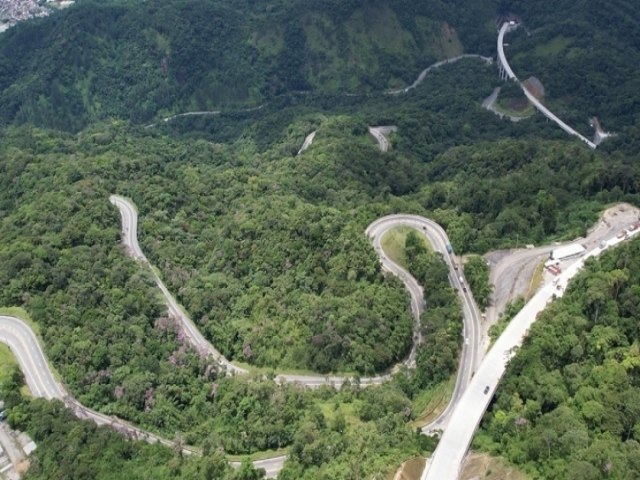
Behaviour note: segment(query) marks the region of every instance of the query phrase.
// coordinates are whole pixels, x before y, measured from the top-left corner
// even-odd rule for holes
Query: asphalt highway
[[[57,399],[62,401],[78,418],[90,420],[99,425],[107,425],[131,439],[163,444],[171,448],[175,448],[175,442],[166,439],[137,427],[119,418],[106,415],[86,407],[73,398],[56,379],[48,364],[42,349],[32,329],[23,321],[15,317],[0,315],[0,342],[8,345],[18,362],[30,390],[35,397],[41,397],[50,400]],[[252,462],[256,468],[264,468],[267,474],[267,478],[275,478],[286,460],[286,455]],[[183,454],[200,454],[197,449],[187,446],[182,446]],[[232,467],[240,467],[240,462],[231,462]]]
[[[510,359],[521,344],[538,315],[554,298],[562,296],[568,283],[581,269],[587,259],[598,256],[605,250],[625,240],[625,238],[614,237],[603,241],[602,245],[592,248],[588,253],[571,263],[558,277],[557,287],[549,283],[541,288],[512,320],[493,346],[476,372],[462,397],[456,406],[449,423],[442,436],[434,453],[422,474],[421,480],[454,480],[458,478],[463,461],[474,434],[487,408]],[[640,233],[640,229],[636,229],[629,237]]]
[[[63,399],[67,393],[57,381],[50,370],[43,352],[31,328],[21,320],[10,316],[1,315],[0,320],[0,341],[8,345],[15,356],[24,375],[28,386],[35,396],[50,399]]]
[[[441,253],[449,268],[449,280],[459,293],[463,309],[463,328],[462,351],[454,390],[448,406],[435,420],[422,429],[423,433],[443,432],[440,442],[421,479],[449,480],[457,478],[462,461],[477,427],[516,347],[520,345],[530,326],[554,295],[561,296],[567,283],[581,268],[586,258],[599,255],[601,251],[622,241],[613,237],[602,248],[598,246],[566,269],[559,277],[560,291],[550,284],[539,290],[509,325],[482,362],[480,315],[469,288],[465,293],[462,271],[453,269],[457,258],[446,251],[449,240],[443,229],[436,223],[420,216],[399,214],[380,218],[368,226],[366,232],[379,256],[383,270],[399,277],[411,296],[411,308],[414,318],[413,346],[406,359],[384,374],[358,379],[361,386],[383,383],[401,366],[414,367],[421,336],[420,316],[424,309],[422,288],[408,272],[388,258],[381,249],[382,237],[391,229],[400,226],[415,228],[426,236],[436,252]],[[87,408],[74,399],[54,376],[35,334],[24,321],[10,316],[0,316],[0,341],[9,346],[23,371],[27,384],[34,396],[60,400],[80,418],[90,419],[99,425],[108,425],[130,438],[176,447],[175,443],[114,417]],[[136,208],[129,200],[113,194],[109,199],[120,211],[122,222],[122,241],[131,257],[148,267],[164,297],[169,315],[179,323],[187,339],[201,355],[211,357],[229,374],[244,374],[248,371],[230,362],[204,337],[167,288],[140,248],[137,233],[138,221]],[[329,384],[340,387],[348,377],[333,375],[298,375],[282,373],[275,378],[280,382],[296,382],[311,388]],[[568,133],[576,136],[593,149],[595,144],[570,127],[551,112],[520,83],[526,96],[538,110]],[[513,26],[505,23],[500,30],[498,41],[498,57],[509,78],[519,82],[507,61],[504,51],[504,36]],[[266,470],[268,479],[275,477],[282,468],[286,455],[254,462],[255,466]],[[369,127],[381,151],[386,152],[391,147],[387,135],[396,130],[395,126]],[[512,258],[500,268],[512,268],[519,262],[528,262],[539,251]],[[406,92],[421,83],[430,69],[459,59],[453,58],[436,64],[423,71],[414,84],[401,91]],[[165,122],[184,115],[215,115],[220,112],[190,112],[166,118]],[[298,154],[310,146],[316,133],[312,132],[306,139]],[[198,449],[182,446],[184,454],[199,454]]]
[[[390,147],[390,143],[387,137],[390,133],[397,131],[397,126],[378,126],[376,127],[369,127],[369,131],[371,135],[375,138],[378,143],[379,149],[383,152],[387,152]]]
[[[149,268],[154,277],[156,284],[163,294],[169,315],[179,321],[183,331],[190,342],[200,354],[213,357],[218,364],[226,369],[227,373],[247,373],[246,370],[231,363],[209,342],[203,336],[193,322],[180,306],[153,268]],[[109,200],[120,210],[122,221],[122,238],[127,250],[132,257],[151,267],[151,265],[139,246],[137,232],[138,218],[137,210],[131,202],[124,198],[113,194]]]
[[[463,291],[460,274],[454,267],[455,257],[447,252],[448,236],[437,223],[419,216],[398,214],[380,218],[368,226],[366,233],[378,254],[383,269],[401,279],[411,296],[411,308],[414,318],[413,346],[407,358],[387,374],[359,379],[362,386],[384,382],[400,365],[415,366],[416,353],[421,340],[420,315],[424,309],[422,288],[408,272],[388,258],[382,250],[382,238],[391,229],[401,226],[408,226],[424,234],[436,252],[440,253],[449,267],[451,284],[458,290],[464,310],[464,330],[462,342],[462,353],[454,392],[446,409],[430,424],[423,428],[423,433],[444,432],[428,471],[423,474],[423,478],[457,478],[452,469],[458,469],[474,432],[503,373],[514,346],[518,345],[538,312],[544,308],[552,295],[562,293],[550,286],[542,288],[515,318],[479,367],[482,354],[480,343],[479,313],[471,294]],[[78,417],[89,419],[100,425],[108,425],[130,438],[176,447],[173,442],[138,428],[120,419],[96,412],[78,403],[55,378],[34,333],[26,323],[14,317],[0,315],[0,340],[11,348],[17,359],[30,389],[35,396],[62,400]],[[123,243],[132,257],[150,268],[172,314],[182,325],[188,338],[199,351],[215,357],[219,364],[225,366],[228,373],[245,373],[244,369],[234,365],[222,356],[201,334],[172,296],[149,263],[139,246],[137,239],[137,212],[132,203],[120,196],[111,196],[110,201],[119,208],[122,220]],[[588,247],[600,244],[601,238],[613,237],[621,224],[637,218],[638,211],[626,204],[609,209],[584,242]],[[341,376],[317,376],[281,374],[275,378],[282,382],[298,382],[309,387],[332,384],[339,388],[346,379]],[[530,262],[552,247],[548,247],[517,252],[502,261],[498,272],[505,273],[523,263]],[[254,462],[254,466],[265,469],[269,478],[275,477],[283,466],[286,455]],[[584,259],[564,271],[560,279],[562,289],[581,266]],[[196,449],[184,445],[184,454],[199,454]],[[446,471],[439,471],[439,458],[445,458]],[[612,246],[622,240],[610,238],[605,246]],[[597,246],[588,255],[597,255],[600,251]],[[486,395],[483,389],[489,386],[489,391]]]
[[[382,253],[381,240],[385,233],[398,226],[410,226],[424,233],[435,250],[442,253],[451,271],[450,281],[460,291],[465,311],[465,336],[468,340],[463,343],[463,353],[456,387],[450,406],[431,424],[433,428],[441,428],[446,422],[454,404],[459,398],[472,373],[477,356],[478,334],[478,320],[477,309],[469,293],[462,292],[460,281],[453,268],[453,259],[445,252],[449,240],[441,227],[428,219],[412,215],[392,215],[373,222],[366,231],[380,257],[382,269],[400,277],[411,295],[411,307],[414,318],[414,343],[410,353],[403,364],[411,367],[415,366],[416,351],[420,341],[420,315],[423,310],[423,298],[422,289],[410,274]],[[130,438],[175,447],[174,442],[138,428],[120,419],[87,408],[72,397],[61,384],[56,381],[37,338],[29,326],[21,320],[10,316],[0,316],[0,340],[8,345],[16,357],[23,372],[28,385],[34,396],[61,400],[80,418],[89,419],[100,425],[108,425]],[[137,242],[137,210],[127,199],[114,195],[109,199],[121,212],[123,243],[131,256],[149,267],[165,299],[169,312],[179,321],[191,343],[202,353],[211,356],[230,373],[240,374],[247,371],[234,365],[221,355],[201,334],[188,316],[175,300],[149,263]],[[280,374],[275,379],[282,382],[298,382],[310,387],[332,384],[338,387],[346,380],[341,376],[316,376]],[[264,468],[269,478],[276,476],[283,466],[286,455],[253,462],[256,467]],[[380,383],[390,377],[391,372],[383,375],[362,378],[359,383],[363,386]],[[187,454],[198,454],[196,449],[186,446],[182,450]]]

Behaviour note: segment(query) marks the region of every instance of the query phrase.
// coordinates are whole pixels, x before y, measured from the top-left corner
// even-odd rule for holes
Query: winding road
[[[380,218],[369,225],[365,232],[379,256],[383,270],[399,277],[410,294],[414,324],[413,345],[407,358],[386,374],[359,379],[362,386],[382,383],[401,366],[414,367],[421,334],[420,316],[423,311],[423,291],[417,281],[405,270],[386,256],[382,249],[381,240],[389,230],[402,226],[411,227],[424,234],[436,252],[440,252],[449,269],[449,281],[458,291],[463,305],[464,321],[462,352],[455,387],[448,405],[442,413],[422,430],[426,434],[445,432],[431,462],[423,474],[423,479],[455,478],[472,437],[515,347],[519,345],[538,312],[544,309],[551,297],[560,293],[549,284],[542,288],[514,319],[482,362],[480,316],[472,296],[462,288],[464,280],[455,268],[456,258],[447,252],[448,236],[436,222],[416,215],[397,214]],[[115,417],[106,415],[83,406],[57,381],[48,364],[42,349],[32,329],[22,320],[8,316],[0,316],[0,341],[8,345],[16,357],[34,396],[61,400],[80,418],[92,420],[99,425],[108,425],[130,438],[175,447],[175,443]],[[158,287],[162,292],[169,312],[185,332],[186,337],[201,354],[211,356],[230,374],[242,374],[247,372],[229,361],[203,337],[193,322],[172,296],[140,248],[137,237],[137,211],[134,205],[123,197],[112,195],[109,200],[120,210],[122,222],[122,240],[130,256],[150,269]],[[615,238],[615,231],[623,223],[637,216],[637,210],[623,205],[607,211],[611,217],[604,217],[586,241],[589,246],[595,245],[602,236],[613,237],[606,241],[605,248],[623,241]],[[276,377],[277,382],[297,382],[309,387],[331,384],[339,388],[348,377],[336,376],[292,375],[284,373]],[[519,251],[500,262],[498,274],[540,257],[551,247],[540,247],[536,249]],[[277,476],[286,459],[285,455],[253,462],[257,468],[264,468],[269,478]],[[582,266],[584,258],[563,272],[560,278],[563,288]],[[200,454],[197,449],[183,445],[184,454]],[[591,250],[588,256],[598,255],[603,250],[600,246]],[[491,390],[484,394],[487,385]],[[511,292],[498,297],[510,296]]]
[[[372,223],[367,229],[366,233],[372,240],[375,249],[380,257],[384,269],[401,278],[411,294],[413,312],[421,314],[423,309],[422,303],[423,293],[416,280],[401,267],[386,257],[382,251],[381,240],[386,232],[400,226],[408,226],[424,233],[436,252],[440,252],[449,269],[449,279],[452,286],[457,290],[462,303],[464,328],[463,333],[462,351],[454,391],[446,408],[439,416],[422,428],[423,433],[430,433],[442,430],[446,427],[454,407],[459,400],[473,374],[480,355],[479,349],[480,341],[480,315],[469,289],[465,292],[461,284],[462,273],[455,270],[454,266],[455,258],[447,252],[447,246],[450,242],[445,232],[440,225],[433,221],[417,215],[406,215],[398,214],[381,218]],[[414,331],[414,344],[406,361],[408,366],[415,366],[415,359],[421,338],[419,316],[418,314]]]
[[[493,91],[488,97],[484,99],[482,103],[482,107],[489,111],[490,111],[501,118],[507,118],[511,121],[515,123],[528,118],[527,116],[516,116],[510,115],[499,110],[495,105],[501,90],[501,87],[496,87]]]
[[[410,86],[400,89],[387,91],[386,94],[395,95],[405,93],[415,88],[423,82],[427,74],[432,70],[448,64],[454,63],[462,59],[469,58],[476,58],[481,60],[490,65],[493,61],[492,57],[486,57],[475,54],[463,54],[461,55],[449,58],[436,62],[424,69]]]
[[[483,361],[457,406],[450,422],[421,478],[423,480],[458,479],[463,460],[476,430],[506,369],[507,364],[523,341],[539,313],[556,297],[562,296],[568,283],[582,268],[587,259],[598,256],[605,250],[625,240],[614,237],[605,242],[602,246],[596,247],[570,265],[558,278],[558,286],[546,285],[536,293],[533,297],[513,319]],[[640,233],[637,229],[633,234]]]
[[[442,428],[447,422],[455,404],[459,399],[472,374],[478,355],[479,333],[477,308],[470,294],[461,288],[460,280],[453,268],[454,259],[445,251],[449,241],[443,229],[433,221],[414,215],[392,215],[376,220],[365,230],[379,255],[383,270],[398,276],[403,282],[411,296],[411,308],[414,318],[413,346],[407,358],[388,373],[377,376],[360,378],[360,386],[383,383],[402,365],[414,367],[417,349],[421,340],[420,317],[423,310],[423,292],[417,282],[407,271],[384,255],[381,245],[382,237],[391,229],[401,226],[409,226],[422,232],[432,244],[435,251],[441,252],[450,269],[450,280],[460,293],[464,309],[464,334],[467,339],[463,344],[458,377],[451,403],[443,413],[425,428],[429,431]],[[34,396],[50,399],[60,399],[80,418],[89,419],[100,425],[108,425],[130,438],[176,447],[173,442],[136,427],[118,418],[105,415],[86,407],[73,398],[55,378],[35,334],[24,321],[10,316],[0,316],[0,341],[7,344],[15,355]],[[140,248],[137,237],[138,214],[134,205],[123,197],[112,195],[109,200],[119,209],[122,221],[122,239],[129,255],[149,268],[159,289],[163,294],[169,313],[180,325],[187,339],[201,355],[210,356],[230,374],[244,374],[246,370],[235,365],[224,357],[213,345],[204,338],[195,325],[168,290]],[[296,375],[283,373],[276,377],[277,382],[296,382],[311,388],[328,384],[340,387],[347,377],[333,376]],[[255,467],[266,469],[268,477],[276,476],[284,464],[286,455],[254,462]],[[198,454],[199,450],[189,447],[183,447],[183,453]]]
[[[146,441],[150,443],[159,443],[172,448],[176,446],[174,442],[144,430],[116,417],[106,415],[86,407],[72,397],[67,391],[55,378],[42,349],[32,329],[23,320],[10,316],[0,315],[0,342],[8,345],[18,362],[30,390],[35,397],[44,398],[48,400],[59,399],[79,418],[90,420],[99,425],[107,425],[131,439]],[[274,478],[283,466],[286,455],[252,462],[256,468],[264,468],[268,478]],[[200,454],[199,450],[188,446],[182,446],[182,453],[187,454]],[[240,462],[230,462],[233,467],[240,467]]]
[[[405,360],[391,369],[387,373],[371,377],[361,377],[358,382],[363,386],[382,383],[403,365],[411,367],[415,364],[416,349],[420,339],[420,331],[419,324],[423,299],[422,290],[415,279],[405,270],[384,255],[381,248],[381,239],[388,230],[400,226],[411,226],[423,232],[437,251],[446,252],[446,246],[449,242],[445,232],[438,224],[422,217],[410,215],[392,215],[375,221],[364,231],[372,242],[378,253],[383,269],[398,276],[404,284],[410,294],[415,327],[414,332],[414,342],[410,353]],[[201,334],[194,323],[172,295],[149,262],[139,246],[137,232],[138,216],[136,207],[126,198],[113,194],[109,200],[120,210],[122,222],[122,240],[130,256],[146,265],[153,274],[156,284],[163,294],[169,312],[172,318],[178,322],[186,337],[201,355],[210,356],[230,374],[243,374],[248,372],[228,360],[208,341]],[[346,379],[354,382],[355,378],[336,375],[304,375],[281,373],[274,378],[280,383],[299,383],[311,388],[326,385],[331,385],[340,388]],[[477,310],[470,293],[466,292],[463,296],[463,303],[465,307],[465,321],[469,316],[469,331],[477,332],[478,317]],[[457,275],[455,275],[452,261],[448,258],[447,263],[450,267],[452,283],[462,292]],[[477,357],[477,348],[470,348],[469,356],[473,356],[473,361],[465,362],[473,366]],[[478,335],[473,333],[474,339]]]
[[[520,345],[530,326],[554,295],[561,296],[567,283],[581,268],[586,258],[599,255],[603,250],[623,240],[610,238],[603,247],[597,247],[564,271],[559,278],[560,291],[549,285],[540,289],[513,320],[482,361],[480,314],[471,294],[463,288],[464,280],[454,268],[457,259],[446,251],[449,240],[443,229],[436,223],[420,216],[399,214],[380,218],[368,226],[366,232],[379,256],[383,270],[399,277],[411,295],[411,308],[414,319],[413,345],[406,359],[384,374],[358,379],[361,386],[379,384],[388,379],[401,366],[414,367],[418,348],[422,340],[420,318],[423,308],[423,289],[408,272],[388,258],[382,250],[381,242],[386,231],[401,226],[408,226],[423,233],[448,265],[450,283],[457,289],[462,303],[464,324],[461,355],[454,391],[446,408],[438,417],[422,429],[423,433],[444,432],[439,444],[421,479],[456,479],[462,462],[477,427],[516,347]],[[16,357],[28,385],[34,396],[49,399],[59,399],[80,418],[89,419],[100,425],[108,425],[130,438],[176,447],[175,443],[115,417],[105,415],[84,406],[72,397],[63,385],[56,380],[36,336],[27,323],[11,316],[0,316],[0,341],[8,345]],[[148,268],[163,296],[170,316],[177,321],[189,342],[201,355],[211,357],[228,374],[246,374],[247,370],[226,359],[204,336],[170,292],[139,246],[137,208],[124,197],[113,195],[109,199],[120,211],[122,222],[122,241],[130,256]],[[311,388],[323,385],[333,385],[338,388],[350,377],[334,375],[300,375],[281,373],[274,378],[279,382],[296,382]],[[526,96],[537,109],[568,133],[577,137],[593,149],[596,145],[563,122],[551,112],[521,84]],[[511,27],[506,22],[500,30],[498,41],[498,57],[508,77],[520,83],[509,65],[504,52],[504,35]],[[275,477],[283,466],[286,455],[253,462],[256,467],[265,469],[269,478]],[[383,153],[389,149],[388,135],[395,126],[369,128]],[[464,55],[433,64],[423,71],[413,85],[387,94],[405,93],[420,84],[431,69],[474,55]],[[516,263],[540,254],[537,250],[521,257],[514,257],[500,268],[513,268]],[[166,122],[178,117],[193,115],[218,115],[218,111],[181,113],[162,120]],[[311,132],[298,153],[302,153],[312,142],[316,132]],[[181,447],[185,454],[200,454],[196,448]]]

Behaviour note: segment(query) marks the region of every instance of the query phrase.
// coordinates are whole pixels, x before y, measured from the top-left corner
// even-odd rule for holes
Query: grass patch
[[[0,344],[0,384],[8,380],[12,371],[14,366],[17,366],[17,362],[14,356],[9,347],[4,344]]]
[[[558,35],[549,41],[543,44],[537,46],[534,50],[534,54],[538,56],[554,56],[558,55],[561,51],[565,49],[571,44],[572,40],[568,38],[561,35]]]
[[[485,453],[471,452],[468,456],[463,468],[460,478],[463,480],[480,479],[495,480],[529,480],[531,477],[520,471],[514,466],[510,464],[504,459],[500,457],[493,457]]]
[[[8,346],[0,342],[0,384],[10,380],[10,376],[14,368],[18,366],[18,363],[13,353]],[[31,392],[26,384],[25,384],[20,387],[20,392],[23,397],[32,397]]]
[[[394,472],[387,477],[387,480],[420,480],[423,471],[427,460],[423,457],[415,457],[415,458],[408,460],[401,465],[397,472]]]
[[[533,297],[533,296],[539,288],[543,281],[544,271],[544,267],[545,261],[541,261],[537,266],[532,276],[526,296],[527,301]]]
[[[490,327],[489,332],[490,342],[489,349],[504,331],[510,322],[524,306],[526,302],[523,297],[520,296],[508,303],[504,312],[496,323]]]
[[[535,113],[535,108],[530,103],[525,109],[519,110],[513,109],[505,106],[505,102],[508,102],[510,99],[499,98],[493,105],[494,110],[499,113],[507,116],[525,118],[532,117]]]
[[[452,375],[448,380],[441,383],[430,389],[421,392],[413,398],[412,407],[415,412],[419,412],[416,419],[413,423],[413,428],[421,427],[434,420],[447,406],[451,397],[455,384],[456,374]]]
[[[406,236],[413,229],[410,227],[402,226],[391,229],[385,233],[381,241],[382,248],[386,255],[393,261],[407,270],[407,264],[405,248]],[[428,251],[432,252],[432,247],[424,235],[419,235]]]
[[[234,462],[241,462],[246,459],[253,461],[262,460],[281,456],[286,455],[289,453],[288,449],[284,448],[283,449],[271,450],[267,450],[259,452],[254,453],[249,455],[226,455],[227,459]]]

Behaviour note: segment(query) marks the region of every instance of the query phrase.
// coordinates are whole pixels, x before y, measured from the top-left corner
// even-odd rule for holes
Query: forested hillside
[[[638,478],[640,474],[640,428],[639,337],[638,324],[640,300],[640,242],[636,240],[606,253],[601,260],[589,262],[586,270],[573,281],[564,296],[543,313],[509,367],[490,412],[475,443],[479,447],[504,456],[537,478],[587,480],[605,478],[617,479]]]
[[[271,381],[274,370],[363,375],[383,373],[405,358],[412,344],[412,320],[407,293],[398,279],[382,273],[377,254],[363,232],[368,224],[382,215],[403,212],[425,215],[444,226],[457,253],[484,253],[493,249],[571,239],[583,234],[607,205],[621,200],[640,205],[638,14],[630,0],[610,0],[606,6],[567,2],[403,0],[193,0],[83,1],[46,19],[20,24],[0,35],[0,307],[21,307],[39,331],[44,350],[70,392],[86,405],[205,450],[203,460],[188,459],[159,448],[135,444],[68,417],[58,404],[28,401],[19,394],[20,374],[0,388],[11,409],[10,422],[30,432],[39,443],[31,478],[108,478],[107,465],[117,466],[128,477],[256,479],[249,467],[234,473],[224,465],[225,455],[289,450],[282,479],[384,478],[402,460],[427,453],[434,445],[415,433],[415,422],[456,371],[461,338],[460,309],[442,260],[408,242],[410,270],[425,287],[427,306],[415,372],[403,370],[384,386],[310,390]],[[613,478],[634,478],[638,472],[635,407],[635,298],[640,272],[637,241],[595,263],[533,331],[502,388],[478,444],[545,478],[568,478],[571,471],[587,479],[606,468]],[[596,115],[619,134],[593,152],[539,115],[513,124],[480,107],[500,82],[495,66],[473,57],[432,70],[416,89],[393,96],[384,91],[409,85],[433,61],[465,52],[493,55],[497,15],[517,14],[524,27],[511,34],[508,53],[519,76],[538,75],[547,87],[546,102],[587,134],[587,116]],[[110,194],[122,194],[138,205],[140,247],[200,330],[227,357],[253,371],[241,378],[223,376],[216,364],[193,351],[167,314],[148,270],[130,259],[120,241],[120,213],[108,202]],[[381,153],[367,129],[376,125],[395,125],[389,152]],[[486,271],[468,266],[474,291],[486,302]],[[215,115],[162,118],[181,111],[222,110]],[[308,151],[297,153],[306,135],[317,133]]]
[[[494,33],[470,14],[482,13],[486,19],[491,18],[492,8],[477,8],[471,11],[437,0],[419,3],[409,1],[279,0],[268,2],[245,0],[157,0],[146,2],[97,2],[86,0],[45,20],[20,24],[3,34],[0,46],[0,122],[32,123],[68,130],[78,130],[95,120],[113,117],[126,118],[135,123],[147,122],[159,115],[189,110],[207,110],[259,105],[275,96],[295,91],[332,92],[355,92],[378,91],[411,83],[420,70],[436,60],[461,53],[466,45],[474,51],[490,52]],[[466,35],[460,38],[457,33],[459,23]]]
[[[545,103],[557,114],[575,128],[589,136],[594,133],[588,122],[589,117],[598,116],[605,129],[621,133],[630,127],[639,123],[640,97],[640,12],[633,0],[614,0],[603,3],[588,1],[557,1],[550,7],[549,2],[537,2],[510,0],[503,2],[502,9],[519,15],[525,27],[508,36],[507,55],[514,70],[521,80],[533,75],[540,79],[545,87]]]

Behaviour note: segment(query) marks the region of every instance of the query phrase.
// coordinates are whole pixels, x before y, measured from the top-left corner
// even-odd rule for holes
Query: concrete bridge
[[[511,68],[507,60],[504,50],[504,38],[505,34],[516,29],[519,25],[515,22],[511,21],[503,24],[499,32],[497,45],[498,55],[498,68],[500,76],[503,80],[513,80],[519,84],[525,95],[535,108],[539,111],[546,117],[555,123],[568,134],[578,137],[581,141],[593,149],[597,147],[596,143],[590,140],[572,128],[555,115],[546,107],[530,92],[526,88],[517,77]]]

